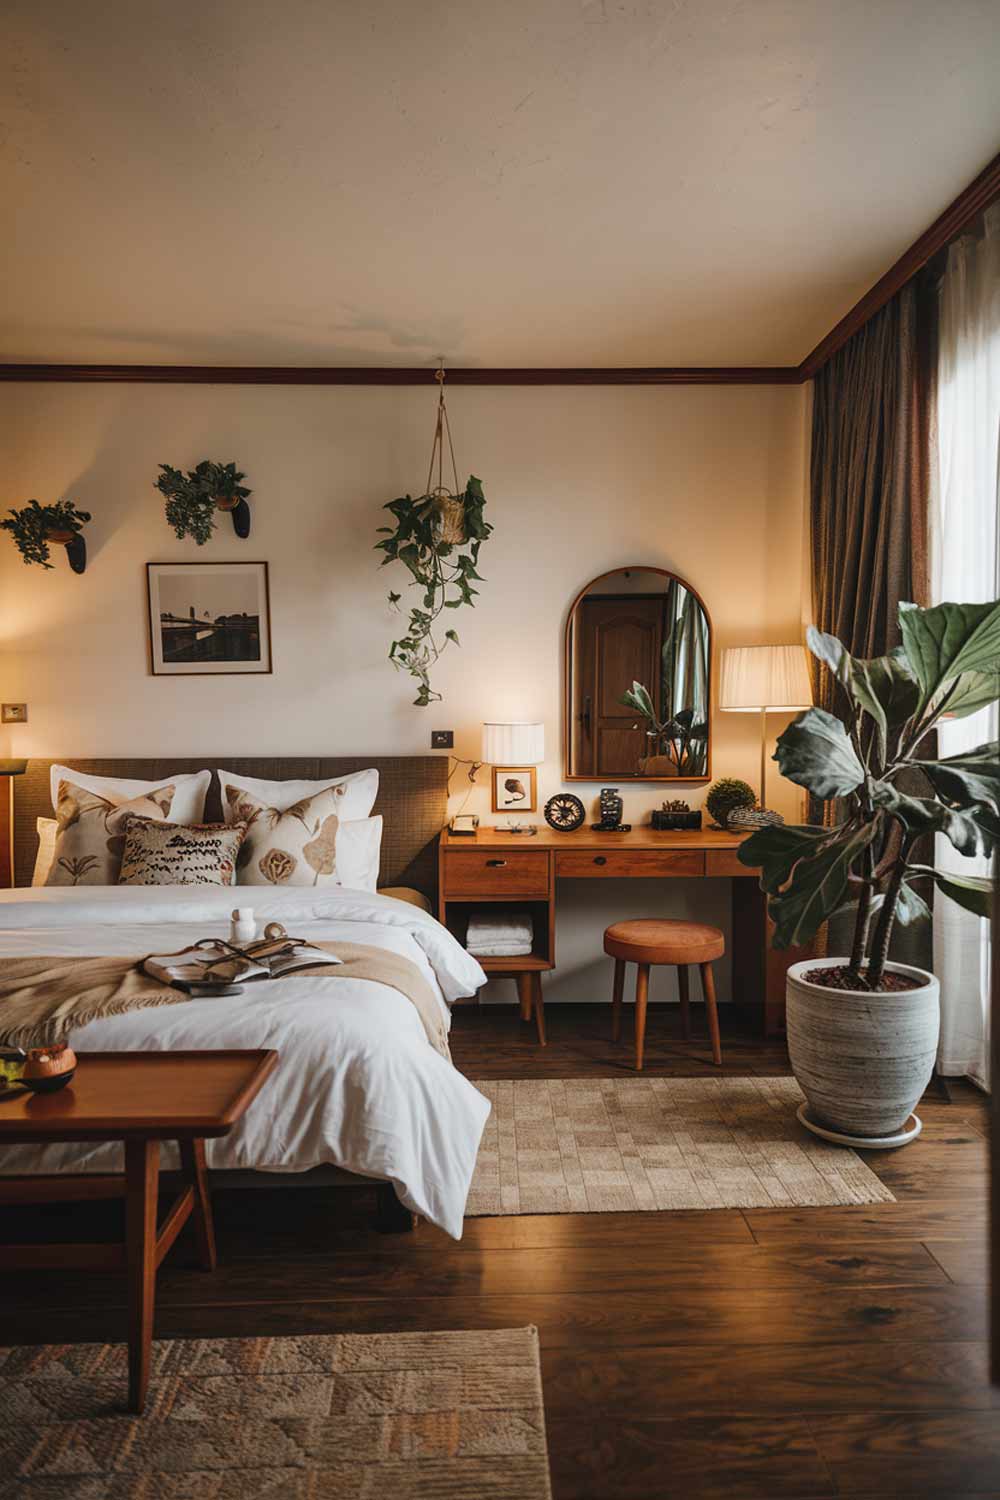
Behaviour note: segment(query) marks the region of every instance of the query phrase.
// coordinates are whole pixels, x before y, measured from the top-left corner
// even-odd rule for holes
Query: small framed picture
[[[537,810],[536,766],[506,767],[493,766],[492,771],[492,811],[498,813],[512,813]]]
[[[272,663],[267,562],[147,563],[150,658],[152,675],[206,675],[272,673]]]

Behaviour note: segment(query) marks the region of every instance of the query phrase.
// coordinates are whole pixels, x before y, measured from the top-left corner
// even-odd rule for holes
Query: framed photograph
[[[518,813],[524,811],[536,811],[537,805],[536,766],[506,767],[492,766],[492,811],[498,813]]]
[[[271,673],[272,663],[267,562],[147,563],[148,604],[151,672],[155,675],[206,675]]]

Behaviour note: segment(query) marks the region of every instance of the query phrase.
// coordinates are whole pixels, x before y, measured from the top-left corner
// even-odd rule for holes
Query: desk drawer
[[[712,877],[730,877],[759,876],[759,870],[740,863],[737,849],[709,850],[706,854],[706,875]]]
[[[705,872],[704,856],[701,850],[608,850],[605,854],[598,850],[589,849],[576,851],[558,851],[555,856],[557,877],[581,878],[703,876]]]
[[[505,849],[457,851],[448,849],[444,863],[444,893],[446,898],[467,895],[514,895],[524,897],[547,897],[549,885],[548,853],[543,850],[523,850]]]

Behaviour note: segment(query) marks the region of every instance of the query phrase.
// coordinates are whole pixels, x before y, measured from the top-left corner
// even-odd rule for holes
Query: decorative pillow
[[[37,818],[36,823],[36,830],[38,837],[38,846],[31,883],[33,887],[44,886],[53,863],[58,824],[56,818]]]
[[[75,771],[72,767],[55,762],[50,769],[50,789],[53,808],[57,807],[59,784],[64,779],[80,787],[114,803],[119,803],[150,795],[163,784],[170,783],[174,788],[174,797],[168,813],[172,820],[181,823],[201,823],[204,818],[204,807],[212,773],[206,769],[195,773],[167,774],[159,781],[148,781],[125,778],[98,776]]]
[[[133,816],[128,819],[118,884],[146,886],[169,885],[214,885],[229,886],[235,883],[236,863],[247,829],[247,823],[186,825]]]
[[[241,885],[329,886],[349,884],[352,888],[376,890],[382,818],[342,821],[339,815],[345,796],[338,786],[329,786],[283,810],[263,804],[230,786],[227,816],[234,816],[248,825],[247,837],[240,851],[238,880]],[[375,849],[374,870],[370,859],[373,841]]]
[[[89,885],[114,885],[118,878],[124,844],[125,826],[129,818],[136,815],[161,822],[165,819],[174,795],[174,785],[161,786],[142,798],[112,800],[85,789],[70,781],[59,782],[56,801],[57,829],[53,860],[45,881],[46,886]]]
[[[295,805],[329,788],[334,788],[341,803],[336,812],[341,819],[350,821],[367,818],[371,813],[378,790],[379,772],[373,768],[335,779],[272,781],[256,779],[218,769],[224,817],[228,823],[237,820],[232,809],[245,793],[256,804],[283,812],[290,810]]]

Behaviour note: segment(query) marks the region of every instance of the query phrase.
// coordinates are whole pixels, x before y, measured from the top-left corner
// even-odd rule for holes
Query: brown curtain
[[[931,277],[915,278],[836,353],[815,377],[810,481],[813,606],[815,624],[840,638],[853,654],[864,657],[879,656],[899,643],[897,607],[900,600],[927,603],[927,526],[930,465],[936,297]],[[833,684],[825,670],[817,684],[817,702],[834,711]]]
[[[815,377],[810,476],[813,619],[819,628],[838,637],[853,654],[865,658],[883,654],[900,643],[896,606],[902,600],[928,604],[927,534],[934,421],[938,267],[933,265],[916,277],[862,327]],[[814,702],[834,713],[842,710],[831,674],[814,661]],[[831,825],[841,820],[839,805],[809,798],[809,821]],[[929,934],[914,933],[910,940],[897,934],[893,950],[914,945],[913,961],[925,963]],[[840,951],[846,938],[833,922],[829,936],[832,951]]]

